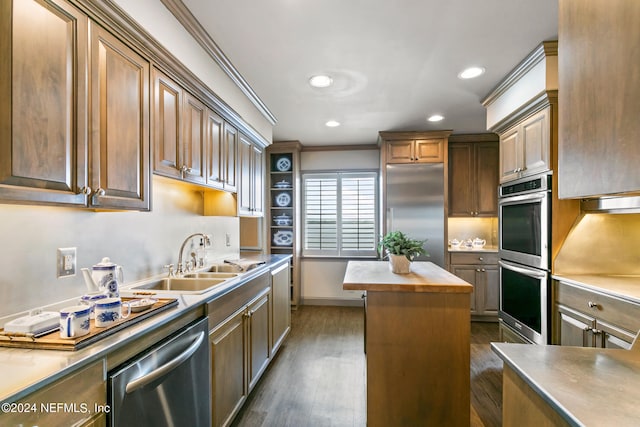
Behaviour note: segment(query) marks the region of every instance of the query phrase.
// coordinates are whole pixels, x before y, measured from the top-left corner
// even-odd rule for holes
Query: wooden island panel
[[[470,426],[470,297],[472,286],[432,263],[413,262],[411,274],[401,275],[390,273],[387,262],[373,261],[350,261],[345,276],[344,289],[367,291],[366,302],[367,411],[367,423],[368,427],[429,425]]]

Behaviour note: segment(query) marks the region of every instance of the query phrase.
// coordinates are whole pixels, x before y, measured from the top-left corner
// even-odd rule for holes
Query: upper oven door
[[[545,270],[549,270],[549,201],[550,193],[546,191],[532,193],[501,198],[499,202],[499,244],[500,258]]]

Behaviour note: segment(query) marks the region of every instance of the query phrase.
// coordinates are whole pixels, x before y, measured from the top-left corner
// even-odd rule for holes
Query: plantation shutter
[[[338,172],[334,173],[303,173],[303,255],[335,257],[346,256],[376,256],[377,228],[377,174],[373,172]]]

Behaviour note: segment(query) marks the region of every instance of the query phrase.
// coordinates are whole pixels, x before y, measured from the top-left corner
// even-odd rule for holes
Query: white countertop
[[[543,399],[571,425],[578,426],[638,426],[640,420],[640,351],[628,350],[591,348],[499,343],[491,343],[492,350],[510,367]]]
[[[0,347],[0,402],[14,402],[34,391],[53,382],[77,368],[84,366],[162,327],[173,320],[234,289],[249,279],[270,269],[273,265],[289,258],[291,255],[268,255],[258,257],[266,263],[223,285],[215,287],[209,292],[202,294],[177,294],[163,293],[162,297],[178,298],[177,306],[161,312],[109,336],[87,347],[76,351],[38,350]],[[123,296],[127,295],[129,284],[120,291]]]

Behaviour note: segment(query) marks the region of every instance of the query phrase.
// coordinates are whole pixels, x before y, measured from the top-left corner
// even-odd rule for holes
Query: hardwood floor
[[[366,427],[364,332],[364,320],[362,308],[314,306],[301,306],[292,312],[292,330],[285,344],[252,393],[233,423],[235,427],[336,426]],[[488,342],[498,340],[498,327],[496,323],[485,323],[473,322],[471,329],[471,426],[501,426],[502,378],[502,361],[490,350]]]

